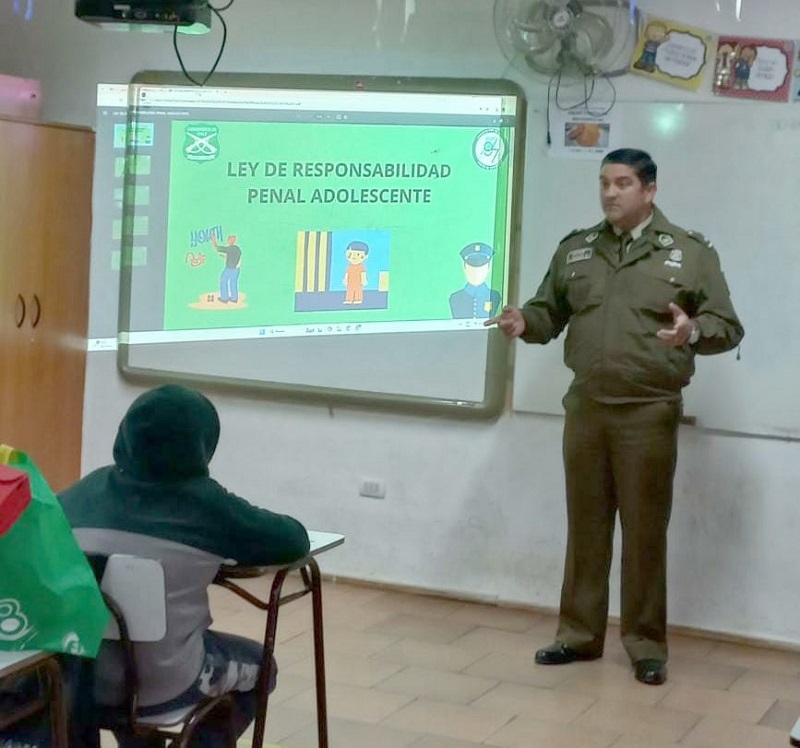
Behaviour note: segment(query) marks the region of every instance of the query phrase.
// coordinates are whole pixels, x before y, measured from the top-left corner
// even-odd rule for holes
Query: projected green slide
[[[505,298],[509,212],[513,135],[501,127],[378,124],[203,121],[171,122],[168,219],[166,237],[164,330],[272,326],[339,326],[348,331],[368,322],[411,322],[492,316]]]

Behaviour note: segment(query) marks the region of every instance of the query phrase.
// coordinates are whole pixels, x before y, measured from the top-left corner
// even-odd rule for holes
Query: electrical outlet
[[[359,494],[362,496],[372,498],[381,499],[385,498],[386,491],[385,482],[381,480],[364,478],[361,481]]]

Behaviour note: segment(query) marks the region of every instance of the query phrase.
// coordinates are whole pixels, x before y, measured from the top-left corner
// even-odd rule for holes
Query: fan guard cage
[[[618,75],[626,72],[638,30],[638,10],[625,0],[496,0],[494,11],[494,26],[498,41],[507,59],[520,70],[548,76],[557,75],[575,77],[606,75]]]

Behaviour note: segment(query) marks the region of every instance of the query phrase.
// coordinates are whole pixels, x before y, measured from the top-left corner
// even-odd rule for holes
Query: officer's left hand
[[[688,341],[694,329],[694,324],[689,316],[677,305],[671,302],[669,308],[673,316],[673,327],[662,329],[657,331],[656,336],[666,345],[673,347],[679,347],[685,345]]]

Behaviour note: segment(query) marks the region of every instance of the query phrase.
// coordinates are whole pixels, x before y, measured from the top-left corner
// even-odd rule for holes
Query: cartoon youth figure
[[[369,252],[369,246],[363,241],[353,241],[348,244],[345,254],[348,263],[343,280],[346,290],[344,304],[361,304],[363,300],[363,290],[367,283],[366,269],[363,263]]]
[[[739,48],[734,66],[734,88],[739,89],[749,89],[749,79],[752,66],[757,56],[757,51],[754,46],[748,45]]]
[[[228,235],[226,246],[219,246],[215,234],[211,234],[211,241],[214,248],[225,260],[225,265],[220,276],[220,286],[219,301],[223,303],[237,303],[239,298],[238,287],[238,282],[240,274],[241,250],[236,243],[237,239],[235,235]]]
[[[494,315],[500,307],[501,297],[499,292],[490,288],[486,282],[490,272],[494,251],[489,245],[482,243],[471,243],[463,248],[460,253],[463,263],[463,268],[467,283],[463,288],[451,294],[449,300],[451,311],[453,318],[488,318]]]
[[[634,64],[635,69],[653,73],[656,69],[656,58],[658,47],[669,37],[669,30],[665,24],[659,21],[654,21],[647,24],[644,34],[645,40],[644,48],[640,57]]]
[[[727,43],[720,44],[717,51],[715,69],[715,83],[718,88],[729,88],[731,83],[733,56],[734,48],[731,44]]]

